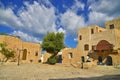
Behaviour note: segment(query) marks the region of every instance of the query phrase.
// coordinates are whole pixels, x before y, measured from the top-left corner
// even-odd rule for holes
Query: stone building
[[[120,58],[119,60],[120,56],[120,18],[116,19],[106,22],[105,25],[107,27],[103,28],[96,25],[89,26],[82,28],[81,27],[78,31],[78,43],[76,47],[77,48],[72,49],[70,48],[63,50],[62,55],[63,60],[63,64],[76,64],[84,62],[87,60],[86,57],[89,56],[91,61],[91,62],[95,62],[95,63],[99,62],[99,58],[101,59],[103,63],[110,65],[115,65],[120,64]]]
[[[23,41],[19,38],[14,36],[4,35],[0,35],[0,43],[6,42],[5,43],[7,44],[7,48],[15,51],[15,52],[14,56],[15,54],[14,60],[12,57],[11,61],[13,61],[18,62],[19,59],[19,62],[23,62],[23,63],[28,62],[26,63],[31,62],[36,62],[34,63],[38,62],[39,58],[40,60],[40,54],[41,56],[40,51],[41,51],[40,44],[39,43],[35,43],[25,42]],[[2,60],[4,56],[0,53],[0,59]]]

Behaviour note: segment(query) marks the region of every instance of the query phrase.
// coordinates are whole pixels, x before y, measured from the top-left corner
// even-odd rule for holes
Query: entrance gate
[[[107,56],[106,63],[106,65],[110,65],[108,66],[112,65],[112,57],[111,56]]]

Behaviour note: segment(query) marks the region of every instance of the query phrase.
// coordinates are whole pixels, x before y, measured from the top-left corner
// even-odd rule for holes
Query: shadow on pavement
[[[65,78],[53,79],[48,79],[51,80],[120,80],[120,75],[104,75],[106,76],[94,77],[84,78],[80,77],[74,78]]]

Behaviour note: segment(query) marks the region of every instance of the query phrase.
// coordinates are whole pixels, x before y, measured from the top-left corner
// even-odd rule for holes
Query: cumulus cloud
[[[119,3],[120,5],[120,0],[112,1],[114,0],[100,0],[96,1],[94,0],[92,1],[88,1],[88,4],[90,4],[89,9],[90,10],[91,10],[89,14],[88,13],[89,20],[87,24],[89,25],[93,24],[102,25],[103,27],[104,22],[111,20],[115,18],[120,17],[119,13],[120,15],[120,8],[118,7],[120,7]]]
[[[41,4],[40,6],[38,2],[33,2],[35,3],[31,5],[27,3],[25,5],[27,6],[27,10],[21,10],[18,15],[19,15],[19,17],[24,26],[27,26],[21,29],[28,30],[28,31],[33,33],[46,34],[48,32],[53,31],[51,32],[55,32],[56,31],[55,26],[56,28],[55,24],[56,16],[55,17],[55,12],[53,7],[49,8],[48,8]]]
[[[29,35],[26,33],[19,31],[15,31],[11,33],[12,35],[16,36],[20,36],[21,39],[25,41],[34,42],[41,43],[41,41],[37,38],[33,36]]]
[[[6,25],[10,27],[15,28],[18,26],[19,28],[19,26],[23,26],[21,22],[20,22],[18,17],[16,16],[11,8],[3,9],[5,8],[0,8],[0,24]]]
[[[76,12],[80,10],[84,10],[85,4],[80,2],[81,1],[75,0],[75,2],[73,6],[71,7],[72,11]]]
[[[119,17],[120,17],[120,0],[114,0],[116,1],[110,0],[90,0],[86,1],[89,2],[86,4],[78,0],[73,1],[75,2],[71,7],[67,8],[64,9],[66,9],[65,12],[60,14],[58,13],[57,12],[57,8],[51,4],[52,3],[48,0],[39,0],[35,1],[31,4],[27,3],[29,2],[24,2],[24,6],[17,11],[17,14],[14,13],[13,8],[9,7],[5,8],[0,6],[0,24],[5,25],[15,30],[12,34],[18,36],[22,36],[20,37],[24,40],[34,42],[32,41],[39,42],[40,40],[41,39],[37,36],[40,35],[44,36],[47,32],[62,32],[67,35],[69,34],[75,36],[75,39],[73,40],[77,41],[77,35],[76,35],[79,28],[84,27],[88,25],[92,25],[94,24],[102,26],[106,21]],[[83,11],[78,15],[77,13],[80,11]],[[85,13],[83,13],[87,11],[90,12],[85,14]],[[58,21],[57,23],[58,17],[60,21]],[[57,17],[55,14],[56,12],[57,14]],[[0,5],[2,5],[3,6],[1,2]],[[63,26],[60,28],[58,27]],[[63,7],[65,5],[64,3]],[[86,18],[87,16],[88,20]],[[88,6],[88,10],[87,8]],[[86,11],[85,10],[86,8]]]
[[[109,20],[113,19],[113,17],[112,16],[108,16],[108,15],[100,12],[92,11],[91,13],[90,11],[89,17],[89,21],[86,23],[89,25],[94,25],[95,24],[103,26],[104,22],[108,21]]]
[[[66,32],[63,28],[59,28],[58,31],[59,32],[61,32],[65,34]]]
[[[33,4],[28,4],[30,3],[25,2],[25,5],[27,9],[24,9],[24,7],[20,10],[18,12],[17,16],[16,16],[11,8],[4,9],[0,8],[0,24],[7,25],[9,27],[17,29],[24,30],[34,33],[44,34],[49,31],[56,31],[55,26],[55,19],[56,21],[55,11],[53,7],[48,8],[41,4],[41,5],[37,2],[35,0]]]
[[[74,41],[77,42],[78,42],[78,38],[74,38]]]
[[[78,0],[75,0],[74,4],[69,8],[66,10],[66,12],[60,15],[61,17],[60,16],[61,21],[60,25],[61,24],[64,28],[66,31],[67,36],[68,34],[76,36],[77,34],[78,29],[81,27],[82,27],[86,26],[85,21],[85,20],[82,14],[81,15],[77,15],[78,11],[83,11],[85,6],[85,4]]]
[[[26,35],[29,34],[35,36],[39,35],[39,36],[41,35],[42,36],[46,34],[48,32],[57,32],[56,28],[56,24],[55,23],[56,19],[55,10],[53,6],[51,6],[49,2],[48,1],[48,0],[47,1],[43,1],[44,3],[45,4],[41,4],[35,1],[34,0],[33,4],[29,4],[28,2],[24,2],[24,6],[17,11],[17,14],[15,14],[11,7],[7,8],[0,8],[0,24],[5,25],[13,29],[14,30],[19,30],[26,33]],[[28,40],[24,38],[24,40],[25,40],[29,41]],[[17,33],[20,34],[20,32]],[[35,42],[37,41],[36,39]],[[48,7],[49,5],[49,9]]]
[[[84,19],[83,16],[79,16],[75,13],[70,10],[67,11],[67,12],[61,15],[61,25],[64,26],[67,33],[75,33],[75,35],[77,31],[80,27],[84,27],[85,25]]]
[[[120,17],[120,7],[119,9],[120,5],[119,6],[120,2],[119,0],[113,2],[112,0],[97,0],[99,1],[93,0],[89,0],[87,5],[84,5],[86,4],[79,2],[81,1],[76,0],[73,6],[66,11],[65,13],[61,14],[61,25],[64,26],[64,27],[66,31],[66,33],[71,34],[71,35],[75,34],[74,37],[78,37],[75,35],[77,34],[77,30],[82,27],[83,27],[96,24],[97,25],[104,27],[104,22],[111,20],[115,18]],[[84,13],[82,13],[79,15],[77,15],[77,11],[79,10],[83,10],[84,12],[85,6],[88,6],[88,9],[89,13],[87,13],[88,19],[86,22],[85,19]],[[77,38],[75,38],[74,41],[77,41]]]
[[[117,13],[120,12],[120,7],[119,9],[120,5],[120,0],[112,1],[114,0],[100,0],[98,1],[93,3],[89,8],[93,10],[98,12],[107,13],[109,15],[115,16],[113,15]]]

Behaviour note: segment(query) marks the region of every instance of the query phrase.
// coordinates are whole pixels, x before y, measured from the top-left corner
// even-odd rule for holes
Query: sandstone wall
[[[115,28],[120,30],[120,18],[118,18],[113,20],[112,20],[105,23],[106,29],[110,29],[110,24],[111,26],[113,23]]]
[[[17,63],[19,54],[20,56],[20,62],[30,62],[32,59],[32,62],[38,62],[38,61],[40,58],[40,50],[41,52],[40,44],[35,43],[25,42],[19,39],[18,37],[6,35],[0,35],[0,43],[6,42],[5,43],[7,44],[7,48],[15,51],[15,58],[14,59]],[[26,53],[26,60],[21,59],[23,58],[23,55],[25,48],[27,52]],[[0,54],[0,58],[3,58],[3,56],[4,55]]]

